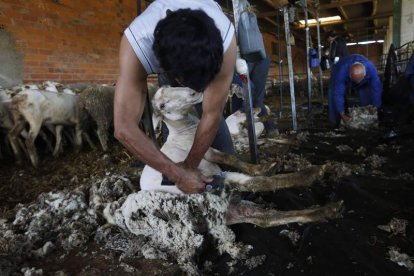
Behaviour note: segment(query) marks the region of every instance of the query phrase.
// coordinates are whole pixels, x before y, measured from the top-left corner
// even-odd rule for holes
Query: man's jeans
[[[258,115],[258,117],[261,117],[269,115],[266,108],[264,104],[265,88],[267,78],[270,64],[270,60],[268,56],[262,60],[257,62],[249,62],[248,64],[250,83],[251,85],[252,101],[253,108],[261,107],[261,111]],[[269,121],[264,122],[264,126],[267,132],[276,129],[275,123],[269,120]]]

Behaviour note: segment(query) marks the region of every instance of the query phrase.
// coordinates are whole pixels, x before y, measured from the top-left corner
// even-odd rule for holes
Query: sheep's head
[[[58,83],[53,81],[45,81],[43,84],[43,89],[48,91],[55,92],[61,91],[63,88],[63,84]]]
[[[152,101],[155,116],[156,115],[174,121],[179,120],[186,116],[194,104],[201,103],[203,98],[203,94],[201,93],[186,87],[160,87],[155,94]]]

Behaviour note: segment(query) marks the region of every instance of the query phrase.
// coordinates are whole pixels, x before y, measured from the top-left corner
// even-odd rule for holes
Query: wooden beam
[[[372,2],[374,0],[348,0],[346,1],[339,1],[327,4],[320,4],[319,6],[319,10],[323,10],[335,8],[342,8],[346,6],[355,5]],[[257,15],[259,18],[264,17],[275,16],[277,13],[277,11],[267,11],[269,12],[264,12]],[[269,0],[264,0],[264,2],[271,6],[275,7],[275,6],[271,4]],[[311,9],[309,9],[313,12],[315,11]],[[311,7],[311,5],[308,6]]]
[[[383,39],[384,37],[384,35],[380,33],[376,34],[373,33],[365,35],[361,34],[358,34],[358,36],[352,37],[351,41],[349,42],[357,41],[361,41],[375,39]]]
[[[262,12],[258,13],[257,16],[259,18],[271,17],[276,16],[280,13],[279,11],[275,10],[276,11]]]
[[[374,0],[347,0],[345,1],[338,1],[327,4],[320,4],[319,7],[320,10],[335,8],[347,6],[361,4],[371,2]]]
[[[376,19],[389,17],[393,15],[393,13],[391,12],[386,12],[388,13],[378,14],[374,16],[363,17],[353,18],[347,20],[343,20],[330,22],[324,22],[319,25],[323,26],[332,25],[344,24],[354,22],[363,21],[367,21]],[[298,26],[300,27],[296,27],[296,29],[302,29],[305,27],[303,26]],[[316,27],[316,23],[315,25],[311,25],[308,27]]]
[[[342,16],[345,20],[348,20],[349,18],[344,8],[341,6],[342,7],[338,7],[338,9],[340,12]]]
[[[277,27],[277,23],[273,20],[268,17],[265,17],[264,20],[265,20],[274,26]]]
[[[388,26],[385,26],[381,27],[370,27],[354,29],[347,29],[343,31],[339,30],[335,31],[339,34],[348,33],[353,33],[369,31],[386,31],[388,28]]]

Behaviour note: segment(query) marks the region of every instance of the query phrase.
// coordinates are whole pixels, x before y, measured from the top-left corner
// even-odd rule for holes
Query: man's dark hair
[[[213,20],[203,10],[179,9],[179,10],[168,12],[166,17],[158,22],[154,32],[154,40],[153,49],[155,54],[159,61],[161,66],[172,81],[176,80],[181,84],[200,92],[205,89],[218,73],[221,67],[223,60],[223,42],[220,33]]]

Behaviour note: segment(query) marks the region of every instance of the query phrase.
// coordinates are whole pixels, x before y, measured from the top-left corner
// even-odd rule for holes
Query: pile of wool
[[[17,205],[17,212],[13,222],[9,222],[4,220],[0,222],[0,255],[9,261],[9,265],[17,265],[25,259],[33,257],[42,258],[46,256],[57,247],[61,247],[68,250],[81,246],[87,242],[97,227],[97,218],[95,212],[86,205],[85,198],[85,194],[88,190],[83,186],[71,192],[51,192],[41,194],[35,202],[27,206]]]
[[[36,201],[26,206],[20,204],[16,206],[16,213],[14,221],[0,220],[0,271],[14,271],[29,258],[43,258],[58,248],[62,248],[67,251],[85,245],[95,233],[99,225],[99,217],[96,211],[100,210],[100,201],[114,200],[126,194],[130,181],[122,176],[113,175],[100,179],[91,179],[90,183],[82,186],[72,191],[59,191],[40,194]],[[91,205],[89,206],[87,198],[91,198]]]
[[[116,209],[112,206],[108,206],[105,210],[105,215],[109,222],[117,225],[128,233],[132,233],[138,237],[145,237],[145,244],[140,240],[141,255],[149,259],[175,259],[183,271],[194,276],[200,273],[195,260],[197,256],[212,238],[219,254],[227,253],[235,260],[247,259],[247,254],[251,247],[235,241],[235,233],[225,225],[225,215],[229,202],[227,197],[208,193],[189,195],[177,195],[160,192],[141,191],[137,193],[130,194],[120,208]],[[115,207],[121,205],[114,202]]]
[[[350,121],[343,125],[346,127],[352,129],[356,129],[367,130],[373,128],[378,127],[378,117],[377,108],[373,106],[369,105],[370,106],[349,108],[349,116],[351,117]],[[341,123],[343,124],[343,122],[341,119]]]
[[[329,175],[329,179],[335,182],[339,182],[341,178],[349,176],[353,174],[361,174],[365,173],[365,164],[351,164],[343,162],[333,161],[328,161],[324,164],[326,165],[326,170]]]
[[[150,259],[176,260],[184,272],[193,275],[201,274],[199,267],[205,267],[195,261],[205,246],[213,246],[220,255],[226,253],[233,259],[233,264],[239,263],[243,266],[247,266],[251,246],[236,242],[234,232],[225,225],[225,216],[229,201],[227,196],[210,193],[191,195],[176,195],[167,193],[142,191],[130,194],[135,189],[128,178],[114,174],[101,178],[91,178],[88,183],[72,191],[49,192],[41,194],[36,201],[26,206],[20,205],[16,207],[17,212],[14,221],[0,220],[0,271],[7,271],[11,273],[18,271],[28,258],[43,258],[58,248],[68,250],[85,245],[94,236],[96,241],[103,242],[106,248],[125,252],[121,257],[144,257]]]
[[[132,184],[130,180],[125,176],[120,175],[116,174],[109,174],[103,178],[92,179],[91,184],[89,191],[89,207],[95,210],[95,211],[99,216],[103,215],[103,211],[106,206],[114,202],[118,202],[125,199],[127,195],[137,190]]]

